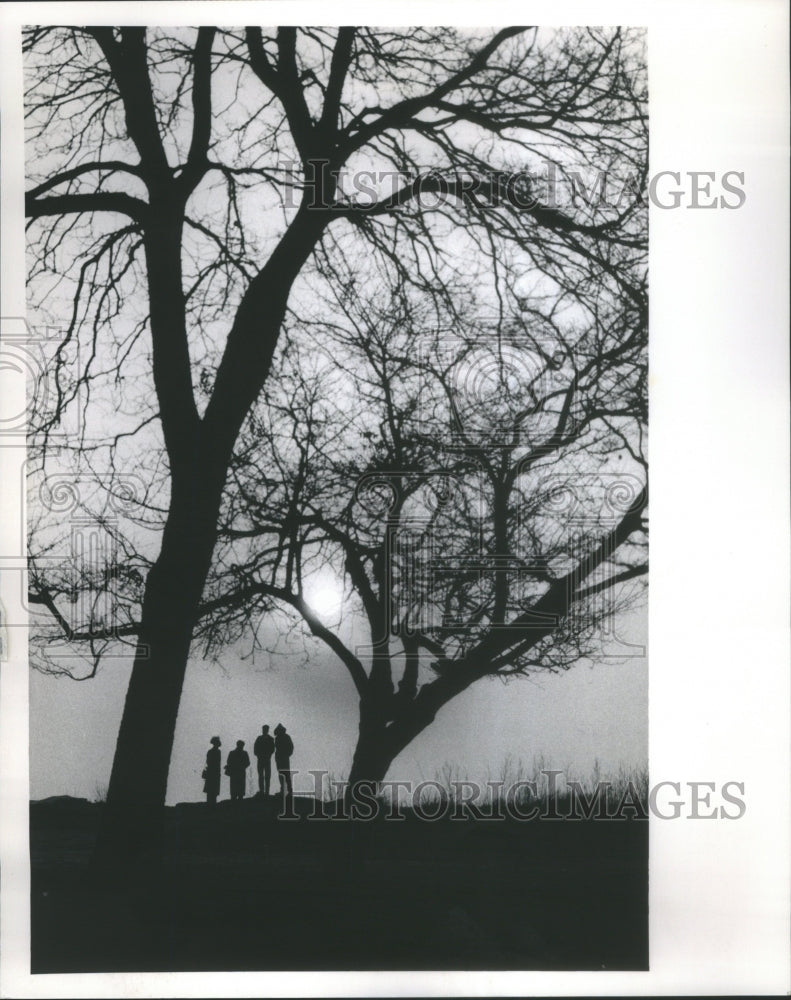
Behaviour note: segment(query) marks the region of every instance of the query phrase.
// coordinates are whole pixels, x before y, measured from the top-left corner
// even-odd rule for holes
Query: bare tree
[[[645,213],[639,191],[646,167],[645,97],[640,34],[614,29],[482,31],[258,28],[230,32],[208,27],[193,30],[125,28],[31,28],[26,34],[30,299],[36,319],[62,330],[49,364],[50,385],[35,430],[46,491],[48,463],[64,461],[52,436],[60,430],[97,487],[113,491],[119,474],[139,460],[143,488],[131,515],[136,532],[115,531],[130,547],[128,574],[115,577],[125,614],[107,631],[89,609],[81,626],[66,623],[58,581],[40,559],[34,566],[31,595],[73,642],[87,645],[95,669],[105,640],[128,636],[137,646],[108,792],[104,846],[132,850],[149,841],[161,815],[184,672],[204,591],[210,592],[223,496],[232,504],[232,467],[240,433],[265,385],[286,319],[311,290],[311,281],[333,281],[322,261],[344,255],[360,276],[379,266],[459,319],[459,302],[445,292],[458,268],[460,238],[468,268],[493,273],[498,296],[501,247],[518,246],[536,274],[594,304],[600,329],[645,330]],[[582,178],[618,177],[621,189],[617,199],[581,196]],[[439,676],[432,705],[450,684]],[[559,184],[569,197],[560,204],[554,194]]]
[[[638,601],[647,565],[645,426],[646,414],[645,328],[602,327],[580,304],[565,318],[507,296],[502,321],[485,297],[461,282],[444,289],[468,305],[463,327],[454,312],[443,326],[432,297],[409,295],[399,286],[389,299],[349,298],[331,325],[332,303],[324,303],[314,324],[307,314],[287,325],[286,348],[243,436],[230,473],[235,486],[221,515],[212,594],[202,607],[196,634],[209,654],[247,633],[274,601],[288,609],[345,664],[359,697],[360,729],[349,781],[381,781],[395,758],[447,702],[483,677],[505,678],[566,668],[586,657],[602,660],[614,647],[601,637],[604,621]],[[343,606],[323,614],[311,605],[311,592],[332,576],[348,590]],[[365,636],[351,625],[357,617],[366,622]],[[335,268],[333,289],[346,284]]]

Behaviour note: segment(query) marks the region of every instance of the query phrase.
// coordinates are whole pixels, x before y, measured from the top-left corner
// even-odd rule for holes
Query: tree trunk
[[[193,630],[214,549],[223,488],[238,433],[269,373],[292,284],[328,222],[330,215],[301,208],[261,272],[252,280],[238,308],[217,373],[214,390],[202,420],[194,413],[181,288],[179,227],[172,219],[147,246],[155,351],[154,375],[171,469],[171,501],[160,554],[147,579],[138,646],[119,733],[102,826],[94,857],[94,870],[111,870],[159,847],[172,745]]]
[[[359,734],[349,779],[349,791],[359,782],[378,784],[383,781],[393,761],[411,742],[433,722],[438,711],[448,702],[486,672],[480,664],[470,664],[466,669],[460,668],[420,688],[414,696],[400,697],[401,692],[394,695],[383,689],[377,695],[374,688],[360,700],[360,715]]]
[[[395,755],[392,751],[388,737],[386,725],[370,705],[365,706],[361,700],[359,732],[358,739],[355,749],[349,779],[349,791],[360,782],[377,785],[384,779]]]
[[[360,700],[360,719],[358,737],[349,778],[349,789],[359,782],[377,785],[384,780],[393,761],[409,742],[431,723],[435,713],[431,710],[426,711],[419,698],[400,703],[398,697],[383,691],[379,694],[368,693]]]
[[[206,475],[189,486],[175,489],[160,554],[148,576],[142,610],[141,630],[117,743],[102,825],[94,861],[101,866],[113,865],[156,850],[160,842],[171,752],[193,627],[214,548],[221,489],[215,476],[213,485]]]

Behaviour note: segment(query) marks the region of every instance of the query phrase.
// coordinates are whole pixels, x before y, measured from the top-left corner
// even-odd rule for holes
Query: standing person
[[[290,763],[290,759],[294,749],[293,743],[284,726],[279,723],[274,730],[275,734],[275,760],[281,787],[281,793],[289,798],[293,797]]]
[[[275,749],[275,741],[269,733],[269,725],[263,725],[261,734],[256,738],[253,749],[257,762],[258,785],[260,794],[268,796],[270,791],[271,775],[271,759]]]
[[[244,749],[245,743],[238,739],[235,750],[229,752],[224,772],[230,777],[230,794],[231,800],[240,800],[244,798],[246,781],[246,771],[250,764],[250,757]]]
[[[215,806],[220,791],[221,775],[221,739],[217,736],[213,736],[210,741],[211,747],[206,754],[206,765],[202,775],[204,779],[204,790],[209,806]]]

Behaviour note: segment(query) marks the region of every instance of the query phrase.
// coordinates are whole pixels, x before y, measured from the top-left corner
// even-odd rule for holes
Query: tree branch
[[[353,133],[356,122],[366,116],[367,109],[344,130],[344,134],[350,137],[343,147],[344,157],[349,155],[389,128],[397,127],[401,128],[409,126],[420,111],[427,109],[485,67],[489,58],[500,46],[503,42],[530,29],[526,27],[508,27],[500,31],[476,53],[467,65],[431,91],[418,97],[405,99],[385,110],[377,120]]]
[[[86,173],[95,171],[114,172],[121,171],[140,176],[139,166],[128,164],[123,161],[111,160],[109,161],[99,161],[84,163],[56,174],[29,191],[25,196],[35,198],[60,184],[68,182]]]
[[[49,216],[91,212],[113,212],[129,216],[137,222],[144,224],[148,217],[148,205],[139,199],[120,192],[97,192],[93,193],[53,195],[43,199],[35,197],[31,191],[25,196],[25,207],[26,217],[34,219]]]
[[[329,77],[324,100],[322,115],[317,128],[324,137],[329,138],[333,136],[338,123],[338,117],[343,87],[351,61],[354,41],[357,29],[353,27],[340,27],[338,33],[331,61]]]
[[[140,627],[139,623],[132,623],[122,626],[112,626],[108,628],[84,632],[80,632],[73,629],[57,608],[53,597],[48,588],[43,587],[37,592],[29,591],[27,597],[29,603],[41,605],[47,608],[50,612],[65,636],[71,642],[77,642],[94,641],[100,639],[110,639],[139,634]]]
[[[641,564],[641,565],[629,568],[583,590],[575,592],[572,596],[573,601],[581,601],[597,594],[605,591],[619,584],[638,577],[648,574],[648,564]]]
[[[314,127],[303,95],[296,63],[296,28],[286,27],[278,29],[278,69],[273,68],[264,50],[261,29],[257,27],[247,27],[246,34],[251,68],[268,89],[278,98],[284,109],[295,145],[304,162],[313,155],[313,137]]]
[[[363,694],[367,685],[367,676],[361,662],[330,629],[323,624],[301,595],[285,588],[258,581],[208,602],[204,602],[198,609],[197,619],[204,618],[223,608],[242,606],[254,596],[269,596],[288,604],[298,612],[310,629],[312,634],[323,641],[341,660],[347,668],[359,694]]]
[[[211,94],[211,53],[213,41],[217,29],[213,27],[201,27],[198,31],[198,35],[193,54],[193,80],[192,93],[193,127],[190,147],[187,158],[187,166],[178,181],[192,191],[209,166],[207,156],[210,142],[212,109]]]
[[[148,182],[169,174],[168,163],[159,131],[147,62],[146,29],[142,27],[125,27],[120,29],[120,41],[116,40],[111,27],[94,27],[87,29],[98,43],[110,67],[124,106],[128,133],[137,148]]]

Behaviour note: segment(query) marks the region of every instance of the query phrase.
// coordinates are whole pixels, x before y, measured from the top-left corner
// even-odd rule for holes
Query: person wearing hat
[[[231,800],[242,800],[245,794],[246,778],[246,771],[250,764],[250,758],[244,748],[245,744],[243,740],[238,740],[235,749],[228,754],[225,768],[225,772],[230,778],[230,794]]]
[[[293,743],[284,726],[279,723],[274,730],[275,736],[275,760],[281,787],[281,793],[289,798],[293,797],[293,793],[290,764],[290,759],[294,749]]]
[[[210,741],[211,747],[206,754],[206,766],[203,772],[204,784],[204,790],[209,806],[215,806],[220,791],[221,771],[221,739],[217,736],[213,736]]]

